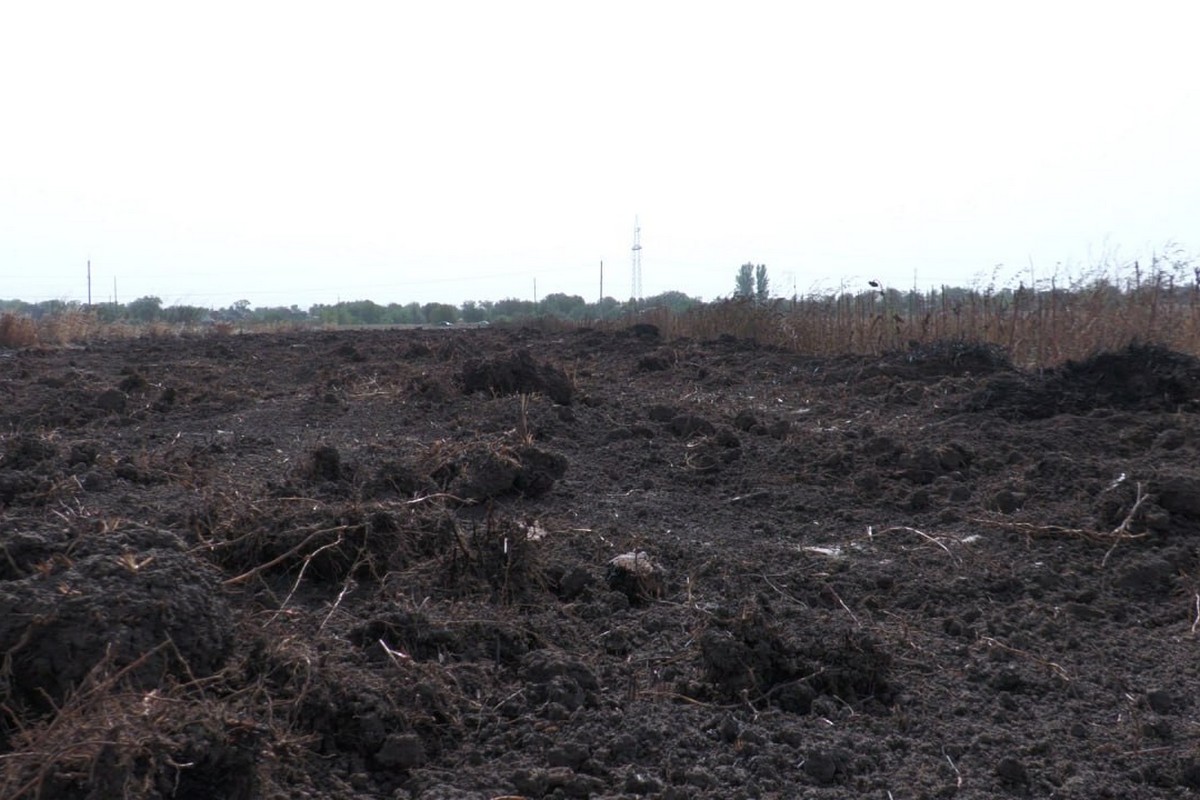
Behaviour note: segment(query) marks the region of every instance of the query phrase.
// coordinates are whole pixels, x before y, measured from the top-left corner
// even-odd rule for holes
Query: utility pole
[[[90,257],[87,262],[87,288],[88,306],[91,307],[92,303],[92,281]]]
[[[642,298],[642,271],[641,254],[642,246],[640,242],[640,225],[637,217],[635,216],[634,242],[632,248],[632,296],[635,301],[640,301]]]

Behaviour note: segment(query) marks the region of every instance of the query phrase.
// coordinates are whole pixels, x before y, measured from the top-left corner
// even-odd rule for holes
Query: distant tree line
[[[582,296],[552,293],[536,301],[512,298],[495,301],[465,301],[459,306],[443,303],[378,304],[370,300],[345,301],[334,304],[315,304],[305,310],[295,305],[288,307],[252,307],[248,300],[239,300],[225,308],[210,308],[188,305],[164,306],[161,298],[154,296],[141,297],[126,303],[106,302],[88,306],[74,301],[52,300],[32,303],[16,300],[0,300],[0,312],[24,314],[35,319],[63,313],[91,311],[103,322],[124,322],[136,324],[161,323],[195,326],[229,323],[246,325],[265,324],[366,325],[438,325],[446,323],[499,323],[551,317],[569,321],[585,322],[619,317],[631,311],[659,308],[680,312],[703,304],[700,300],[675,290],[637,301],[620,301],[608,296],[597,302],[588,302]]]
[[[676,290],[639,300],[619,301],[609,296],[592,303],[580,296],[554,292],[536,301],[512,298],[495,301],[468,300],[457,306],[444,303],[391,303],[383,305],[367,300],[312,305],[307,309],[294,306],[252,307],[248,300],[239,300],[222,309],[179,304],[166,307],[158,296],[144,296],[126,303],[107,302],[86,306],[75,301],[51,300],[33,303],[16,300],[0,300],[0,312],[24,314],[34,319],[70,312],[91,312],[102,322],[157,323],[198,327],[223,323],[242,325],[426,325],[517,322],[547,317],[577,322],[594,322],[655,309],[681,313],[707,305],[703,301]],[[1153,287],[1159,297],[1194,300],[1200,296],[1200,267],[1193,268],[1190,261],[1181,260],[1165,266],[1157,260],[1145,275],[1138,268],[1126,285],[1118,286],[1101,277],[1059,288],[1053,279],[1046,288],[965,288],[945,286],[925,292],[896,290],[871,280],[858,289],[805,297],[805,301],[861,301],[885,315],[910,314],[937,306],[958,314],[957,310],[984,297],[995,308],[1019,306],[1030,298],[1059,296],[1072,292],[1085,292],[1097,303],[1116,305],[1126,293],[1137,293]],[[767,265],[748,262],[737,268],[732,296],[735,301],[775,307],[797,302],[798,298],[771,297]]]

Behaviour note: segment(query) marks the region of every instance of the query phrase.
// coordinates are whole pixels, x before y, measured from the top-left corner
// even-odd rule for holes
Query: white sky
[[[257,307],[366,299],[382,303],[495,299],[561,292],[596,299],[603,259],[606,295],[629,297],[634,216],[641,219],[644,295],[674,289],[707,299],[731,293],[740,263],[766,263],[776,291],[860,285],[872,277],[901,288],[979,282],[1040,279],[1148,254],[1171,243],[1194,247],[1200,218],[1199,6],[1188,2],[723,2],[452,2],[39,2],[5,2],[0,10],[0,298],[86,300],[86,261],[92,259],[94,300],[158,295],[166,304],[223,306],[243,297]]]

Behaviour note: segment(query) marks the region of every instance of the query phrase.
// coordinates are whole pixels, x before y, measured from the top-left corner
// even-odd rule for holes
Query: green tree
[[[213,313],[214,318],[227,321],[241,321],[246,319],[250,316],[251,310],[251,306],[250,301],[242,299],[235,302],[226,308],[220,309]]]
[[[123,316],[124,308],[122,305],[114,302],[95,303],[92,308],[96,315],[97,320],[104,323],[112,323],[117,321]]]
[[[345,304],[352,324],[375,325],[383,323],[384,308],[370,300],[361,300]]]
[[[469,300],[462,303],[461,310],[461,315],[464,322],[473,323],[483,322],[486,318],[486,311],[475,301]]]
[[[132,301],[126,305],[126,311],[129,317],[135,321],[144,323],[153,322],[161,316],[162,310],[162,301],[159,297],[151,296],[146,296]]]
[[[621,302],[610,296],[606,296],[594,304],[589,307],[592,315],[599,319],[608,319],[619,316],[622,311],[623,306]]]
[[[736,284],[734,296],[739,298],[752,299],[755,295],[754,273],[755,266],[752,262],[747,262],[740,267],[736,277]]]
[[[446,322],[452,323],[457,321],[459,317],[457,307],[443,303],[431,302],[422,307],[422,311],[426,322],[430,324],[440,324]]]
[[[392,302],[383,308],[382,317],[382,322],[389,325],[402,324],[406,323],[404,307],[394,302]]]
[[[767,274],[767,267],[763,264],[759,264],[755,269],[755,291],[754,295],[757,303],[764,304],[769,301],[769,282]]]
[[[551,293],[540,302],[542,313],[566,319],[576,320],[582,318],[587,306],[586,301],[578,295],[567,295],[563,293]]]
[[[195,324],[201,321],[208,313],[207,309],[201,307],[186,305],[173,305],[162,310],[162,317],[167,322],[175,324]]]
[[[537,313],[536,305],[531,300],[521,300],[514,298],[505,298],[494,303],[492,317],[493,321],[510,320],[524,318],[535,317]]]
[[[255,309],[253,315],[255,321],[270,324],[289,323],[296,323],[306,321],[309,316],[295,305],[289,307],[260,307]]]
[[[324,324],[336,324],[336,311],[333,306],[325,304],[315,304],[309,307],[308,316]]]
[[[665,308],[675,313],[681,313],[697,305],[699,301],[682,292],[670,290],[646,299],[646,304],[651,307],[660,307]]]
[[[39,319],[46,316],[53,316],[62,314],[70,309],[72,304],[62,300],[54,299],[39,302],[33,306],[29,313],[33,319]]]

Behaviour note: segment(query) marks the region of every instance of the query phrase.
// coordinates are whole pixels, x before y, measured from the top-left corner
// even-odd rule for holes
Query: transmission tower
[[[641,254],[642,247],[640,241],[640,227],[638,219],[635,215],[635,222],[634,237],[632,249],[632,296],[634,300],[640,301],[642,298],[642,277]]]

